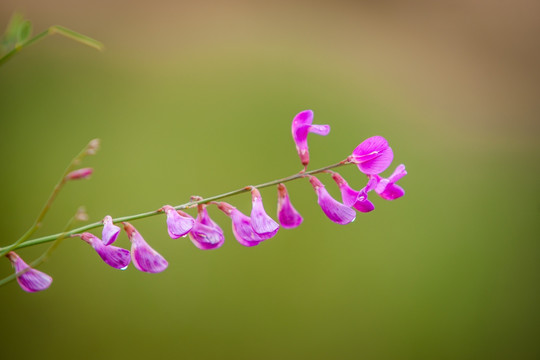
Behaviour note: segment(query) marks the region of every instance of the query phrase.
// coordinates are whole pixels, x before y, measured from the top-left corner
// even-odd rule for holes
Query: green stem
[[[0,58],[0,67],[9,59],[24,48],[50,35],[58,34],[74,40],[94,48],[98,50],[103,50],[104,47],[102,43],[96,40],[74,31],[61,26],[56,25],[50,27],[46,30],[38,34],[29,40],[21,44],[17,45],[10,51]]]
[[[311,175],[321,173],[331,169],[350,164],[352,163],[346,160],[345,160],[338,163],[334,164],[318,169],[310,171],[297,173],[287,177],[253,186],[245,187],[232,191],[203,199],[195,201],[191,201],[187,203],[175,206],[174,208],[178,210],[192,207],[198,204],[211,202],[239,194],[251,191],[251,187],[260,189],[291,181]],[[47,236],[26,241],[22,243],[15,243],[3,249],[13,250],[36,245],[56,240],[63,235],[67,237],[67,236],[80,233],[103,226],[102,222],[98,221],[66,232]],[[162,214],[163,212],[156,210],[148,212],[116,218],[112,219],[114,223],[135,220]]]
[[[49,210],[61,189],[62,189],[66,182],[66,177],[81,161],[87,154],[89,146],[88,144],[78,155],[74,157],[65,170],[61,178],[53,190],[44,206],[36,219],[31,227],[14,243],[6,247],[0,249],[0,257],[15,249],[19,247],[19,245],[28,239],[41,225],[43,219]],[[53,240],[57,238],[61,234],[57,234]]]

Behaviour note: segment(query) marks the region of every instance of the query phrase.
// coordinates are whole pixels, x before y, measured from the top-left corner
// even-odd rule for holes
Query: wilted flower
[[[357,191],[351,188],[346,181],[339,173],[333,172],[332,177],[337,184],[341,192],[343,204],[347,206],[352,207],[361,212],[369,212],[374,210],[374,206],[372,202],[368,200],[367,195],[368,192],[371,191],[376,184],[376,181],[371,179],[369,180],[367,185],[359,191]]]
[[[71,180],[84,179],[89,177],[93,173],[93,169],[91,168],[83,168],[72,171],[65,176],[67,180]]]
[[[236,239],[243,245],[249,247],[258,245],[262,241],[266,240],[267,238],[260,235],[255,232],[252,227],[251,219],[247,216],[231,205],[225,202],[217,203],[219,209],[223,211],[226,215],[230,217],[232,221],[232,227],[233,233]]]
[[[216,249],[223,245],[225,238],[222,229],[209,217],[205,204],[198,204],[198,215],[195,221],[195,223],[192,229],[189,233],[189,237],[195,246],[202,250]]]
[[[317,194],[318,198],[318,204],[329,219],[338,224],[344,225],[349,223],[355,220],[356,216],[356,212],[349,207],[339,202],[333,198],[331,196],[325,188],[323,184],[314,176],[310,176],[309,180]]]
[[[405,192],[399,185],[395,184],[398,180],[408,174],[405,169],[405,165],[400,164],[389,178],[382,178],[377,175],[372,176],[376,181],[376,186],[374,190],[378,194],[384,199],[389,200],[393,200],[403,196]]]
[[[362,172],[369,175],[378,174],[386,170],[393,160],[393,150],[390,148],[386,139],[380,136],[374,136],[365,140],[355,148],[351,156],[348,157],[348,160],[356,164]]]
[[[282,227],[289,229],[297,227],[302,223],[303,219],[301,215],[295,209],[290,201],[288,193],[286,188],[284,184],[280,183],[277,187],[278,191],[278,202],[277,209],[278,219]]]
[[[103,243],[106,247],[107,246],[111,244],[116,240],[121,229],[117,226],[113,224],[112,217],[108,215],[103,219],[103,224],[104,224],[102,232],[102,237]]]
[[[32,268],[21,259],[15,252],[12,251],[6,254],[6,255],[11,262],[14,268],[16,273],[22,273],[19,275],[17,275],[17,281],[22,289],[27,292],[36,292],[44,290],[48,288],[51,284],[53,280],[52,277],[42,272]]]
[[[166,205],[161,208],[166,213],[167,217],[167,228],[169,235],[172,239],[176,239],[185,236],[190,232],[194,225],[195,221],[192,217],[185,213],[180,211],[178,211],[169,205]]]
[[[128,222],[123,222],[124,228],[132,244],[131,249],[131,256],[134,266],[141,271],[151,273],[158,273],[164,271],[168,266],[168,262],[157,252],[149,246],[137,230]]]
[[[309,133],[313,133],[324,136],[328,135],[330,131],[330,125],[312,125],[313,117],[313,111],[309,110],[305,110],[297,114],[293,120],[292,125],[292,134],[298,154],[305,168],[309,162],[309,155],[307,139]]]
[[[273,237],[277,232],[279,228],[279,224],[276,222],[265,212],[263,204],[261,195],[258,189],[252,188],[251,192],[252,196],[251,224],[253,229],[258,235],[267,239]]]
[[[128,266],[130,262],[130,253],[128,250],[111,245],[106,246],[103,241],[96,236],[88,232],[85,232],[81,234],[75,234],[71,237],[80,237],[84,241],[91,245],[105,263],[114,268],[122,270],[125,270]]]

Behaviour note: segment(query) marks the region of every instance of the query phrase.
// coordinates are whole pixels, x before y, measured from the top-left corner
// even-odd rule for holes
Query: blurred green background
[[[385,135],[395,152],[395,164],[405,163],[410,174],[399,182],[407,190],[404,198],[391,202],[373,197],[376,210],[343,227],[326,220],[307,180],[288,184],[293,203],[306,219],[297,230],[280,230],[277,236],[252,249],[240,246],[231,235],[230,221],[212,207],[209,214],[225,229],[226,245],[215,251],[199,251],[187,239],[169,240],[162,216],[132,222],[151,245],[168,259],[170,266],[163,274],[143,274],[131,267],[122,273],[106,266],[85,242],[68,239],[40,269],[55,277],[50,290],[26,295],[14,281],[0,289],[2,358],[100,359],[119,358],[249,359],[539,359],[540,247],[539,138],[539,5],[531,1],[338,1],[214,2],[157,1],[139,4],[128,1],[4,1],[0,5],[0,26],[5,27],[13,11],[23,11],[37,32],[58,23],[104,42],[107,50],[101,53],[61,37],[51,37],[22,51],[0,69],[1,245],[12,243],[28,228],[69,160],[93,137],[103,140],[99,153],[84,163],[96,169],[91,180],[70,183],[59,197],[37,236],[58,232],[79,205],[85,205],[92,221],[156,209],[165,204],[181,204],[194,194],[208,196],[289,175],[301,169],[289,131],[293,116],[302,109],[314,109],[316,123],[332,125],[329,137],[309,137],[313,169],[344,159],[365,137]],[[341,171],[353,187],[360,188],[366,179],[352,166]],[[275,188],[262,190],[268,214],[276,214]],[[229,200],[243,211],[250,212],[250,196],[242,195]],[[39,255],[47,245],[18,251],[28,262]],[[12,274],[8,260],[0,261],[1,276]],[[339,193],[328,176],[320,176],[335,197]],[[130,246],[123,233],[118,245]]]

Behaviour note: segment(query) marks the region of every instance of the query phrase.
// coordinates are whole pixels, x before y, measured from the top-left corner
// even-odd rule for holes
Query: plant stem
[[[66,177],[81,161],[87,154],[88,149],[89,145],[87,145],[79,154],[72,159],[68,166],[65,170],[61,178],[54,188],[47,201],[36,219],[31,227],[14,243],[6,247],[0,249],[0,257],[15,249],[19,247],[19,245],[28,239],[41,225],[43,219],[49,210],[56,197],[67,181]],[[62,234],[56,234],[54,238],[49,241],[52,241]]]
[[[38,34],[29,40],[21,44],[15,46],[11,51],[7,52],[4,56],[0,57],[0,67],[9,59],[24,48],[40,40],[49,35],[59,34],[94,48],[101,51],[104,47],[102,43],[98,41],[79,33],[61,26],[56,25],[50,27],[46,30]]]
[[[287,177],[253,186],[245,187],[225,193],[175,206],[174,208],[178,210],[192,207],[196,205],[218,200],[239,194],[251,191],[251,187],[259,189],[291,181],[311,175],[321,173],[331,169],[350,164],[352,163],[347,160],[342,161],[319,169],[294,174]],[[98,221],[63,233],[55,234],[22,242],[17,242],[7,247],[1,249],[3,253],[12,250],[36,245],[53,241],[63,236],[66,237],[70,235],[80,233],[103,226],[102,222]],[[138,214],[115,218],[113,220],[114,223],[135,220],[162,214],[163,212],[156,210]],[[5,248],[8,250],[4,252]]]

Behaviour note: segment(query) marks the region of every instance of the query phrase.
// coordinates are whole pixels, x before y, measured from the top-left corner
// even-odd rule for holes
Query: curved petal
[[[116,269],[125,270],[128,266],[130,262],[130,252],[125,249],[110,245],[105,245],[103,241],[96,236],[88,232],[83,232],[85,233],[74,235],[80,237],[84,241],[90,244],[106,264]]]
[[[310,181],[316,192],[318,197],[318,203],[321,208],[327,217],[332,221],[338,224],[343,225],[347,224],[355,220],[356,216],[356,212],[349,207],[339,202],[333,198],[331,196],[325,188],[323,184],[315,177],[311,176]]]
[[[352,189],[341,175],[336,172],[332,173],[332,177],[338,186],[340,190],[342,197],[343,204],[350,207],[354,205],[358,198],[360,192]]]
[[[111,216],[107,215],[103,220],[104,228],[103,226],[102,235],[102,239],[105,246],[107,246],[113,243],[117,238],[121,229],[120,228],[120,227],[114,225]]]
[[[251,190],[252,196],[251,226],[256,233],[262,237],[269,238],[274,236],[277,232],[279,228],[279,224],[276,222],[265,212],[263,204],[261,195],[258,189],[254,188]]]
[[[172,239],[176,239],[187,235],[194,225],[195,220],[190,216],[183,212],[175,210],[172,206],[166,205],[161,208],[166,212],[167,218],[167,228],[169,235]]]
[[[51,284],[53,280],[52,277],[45,273],[32,268],[27,264],[14,252],[9,252],[7,256],[11,262],[14,268],[16,273],[25,272],[17,276],[17,281],[20,286],[24,291],[29,292],[36,292],[44,290],[48,288]]]
[[[329,134],[330,130],[330,126],[328,125],[310,125],[308,131],[311,133],[317,134],[318,135],[325,136]]]
[[[163,271],[168,267],[168,263],[159,253],[149,246],[140,234],[131,224],[124,222],[124,228],[132,244],[131,249],[131,255],[134,266],[140,271],[151,273],[158,273]]]
[[[379,174],[388,168],[393,159],[393,154],[392,149],[388,146],[388,142],[384,137],[378,136],[374,136],[365,140],[354,149],[352,155],[353,160],[357,163],[358,168],[365,174]]]
[[[223,245],[225,238],[222,230],[208,215],[205,205],[199,203],[198,210],[198,215],[195,221],[193,228],[189,234],[191,240],[195,246],[202,250],[207,250],[219,248]]]
[[[280,183],[278,186],[278,202],[277,209],[278,219],[282,227],[289,229],[297,227],[303,222],[303,218],[295,209],[290,201],[288,193],[285,185]]]
[[[378,194],[384,199],[387,200],[394,200],[401,197],[405,194],[405,192],[403,188],[396,184],[391,183],[386,186],[386,187],[384,191]]]

